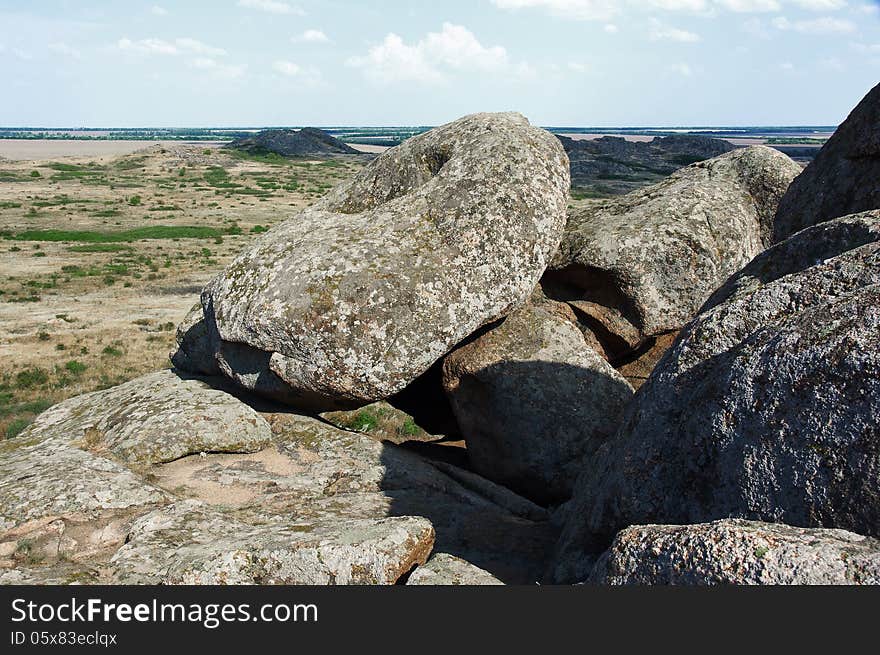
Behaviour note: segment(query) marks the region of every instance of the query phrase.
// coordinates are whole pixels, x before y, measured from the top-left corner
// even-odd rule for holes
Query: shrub
[[[7,427],[5,434],[7,439],[11,439],[19,435],[25,428],[29,426],[32,421],[31,419],[20,418],[12,421]]]
[[[84,364],[76,360],[70,360],[65,365],[65,369],[70,373],[76,376],[80,375],[86,371],[88,367]]]
[[[18,388],[24,389],[31,388],[42,385],[47,383],[49,378],[48,374],[45,370],[34,367],[18,372],[16,376],[16,384]]]

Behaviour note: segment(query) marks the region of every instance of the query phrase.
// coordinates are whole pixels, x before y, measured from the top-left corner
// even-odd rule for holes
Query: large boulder
[[[615,432],[624,409],[634,390],[585,340],[570,310],[562,303],[536,300],[507,316],[503,323],[448,355],[444,362],[444,386],[467,444],[469,461],[476,472],[542,503],[560,502],[569,498],[584,457],[592,453]]]
[[[310,411],[349,409],[391,396],[406,387],[453,347],[482,326],[501,318],[527,299],[557,247],[564,227],[569,181],[567,158],[557,138],[533,126],[519,114],[475,114],[418,136],[381,155],[352,180],[340,186],[299,215],[275,227],[241,255],[202,292],[204,331],[191,326],[180,346],[184,354],[175,361],[198,360],[207,348],[224,374],[246,388]]]
[[[628,528],[617,535],[610,549],[599,559],[587,582],[596,585],[871,585],[880,585],[880,541],[841,530],[794,528],[786,525],[749,522],[741,520],[723,520],[712,523],[686,526],[663,526],[653,525]]]
[[[613,331],[610,336],[625,343],[617,357],[633,349],[632,338],[626,334],[634,329],[643,340],[678,329],[687,322],[720,284],[770,244],[773,218],[780,198],[801,168],[784,154],[758,146],[739,150],[681,169],[660,183],[617,198],[591,201],[571,212],[563,241],[545,278],[545,285],[558,299],[586,301],[607,309],[609,317],[593,316],[589,325],[607,331],[609,323],[621,323],[621,318],[631,324],[621,334]]]
[[[873,536],[880,535],[880,231],[880,212],[870,212],[817,225],[764,252],[723,286],[684,330],[629,408],[621,429],[583,469],[556,557],[556,579],[583,578],[589,557],[605,548],[617,531],[630,525],[651,523],[684,524],[734,517],[784,523],[805,527],[833,527]]]
[[[538,580],[557,533],[544,509],[500,486],[453,465],[312,418],[283,412],[261,400],[256,410],[236,397],[165,370],[104,391],[68,400],[45,412],[19,437],[0,443],[0,583],[281,583],[290,584],[393,583],[403,580],[414,567],[425,563],[434,548],[460,558],[509,582],[524,583]]]
[[[805,228],[834,218],[874,209],[880,209],[880,84],[871,90],[819,152],[818,156],[792,184],[780,203],[774,226],[774,240],[780,241]]]

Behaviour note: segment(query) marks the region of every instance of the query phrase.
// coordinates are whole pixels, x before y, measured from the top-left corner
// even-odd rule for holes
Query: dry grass
[[[168,354],[174,344],[174,328],[197,299],[200,288],[258,234],[319,198],[341,180],[348,178],[365,163],[357,157],[326,162],[270,162],[233,158],[224,150],[175,144],[171,146],[156,146],[116,159],[79,157],[50,161],[0,161],[0,327],[0,438],[17,433],[44,408],[69,397],[116,384],[168,366]]]

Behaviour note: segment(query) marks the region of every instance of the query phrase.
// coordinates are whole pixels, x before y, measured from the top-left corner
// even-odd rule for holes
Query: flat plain
[[[0,439],[16,435],[43,409],[66,398],[113,385],[168,366],[176,326],[196,300],[203,285],[255,237],[321,197],[336,184],[354,174],[368,161],[357,156],[318,160],[287,160],[277,157],[243,157],[207,144],[81,141],[19,141],[42,158],[0,160]]]

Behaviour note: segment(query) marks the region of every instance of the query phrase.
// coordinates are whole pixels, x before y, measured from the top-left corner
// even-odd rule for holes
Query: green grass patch
[[[154,226],[111,232],[58,230],[54,229],[25,231],[14,235],[13,239],[19,241],[58,242],[113,243],[121,243],[152,239],[207,238],[212,238],[233,233],[228,229],[222,229],[199,226]]]
[[[76,360],[71,360],[66,363],[64,367],[66,371],[70,373],[75,376],[79,376],[86,371],[88,367],[84,364]]]
[[[15,209],[21,207],[21,203],[8,201],[2,201],[0,204],[0,209]]]
[[[20,418],[12,421],[7,427],[5,434],[6,439],[11,439],[17,436],[27,428],[32,423],[32,419]]]
[[[117,252],[130,251],[132,247],[110,243],[94,243],[87,245],[69,247],[67,251],[79,253],[96,253]]]
[[[20,371],[16,376],[15,380],[17,388],[24,389],[28,389],[43,385],[47,383],[49,378],[48,373],[44,370],[36,367]]]

